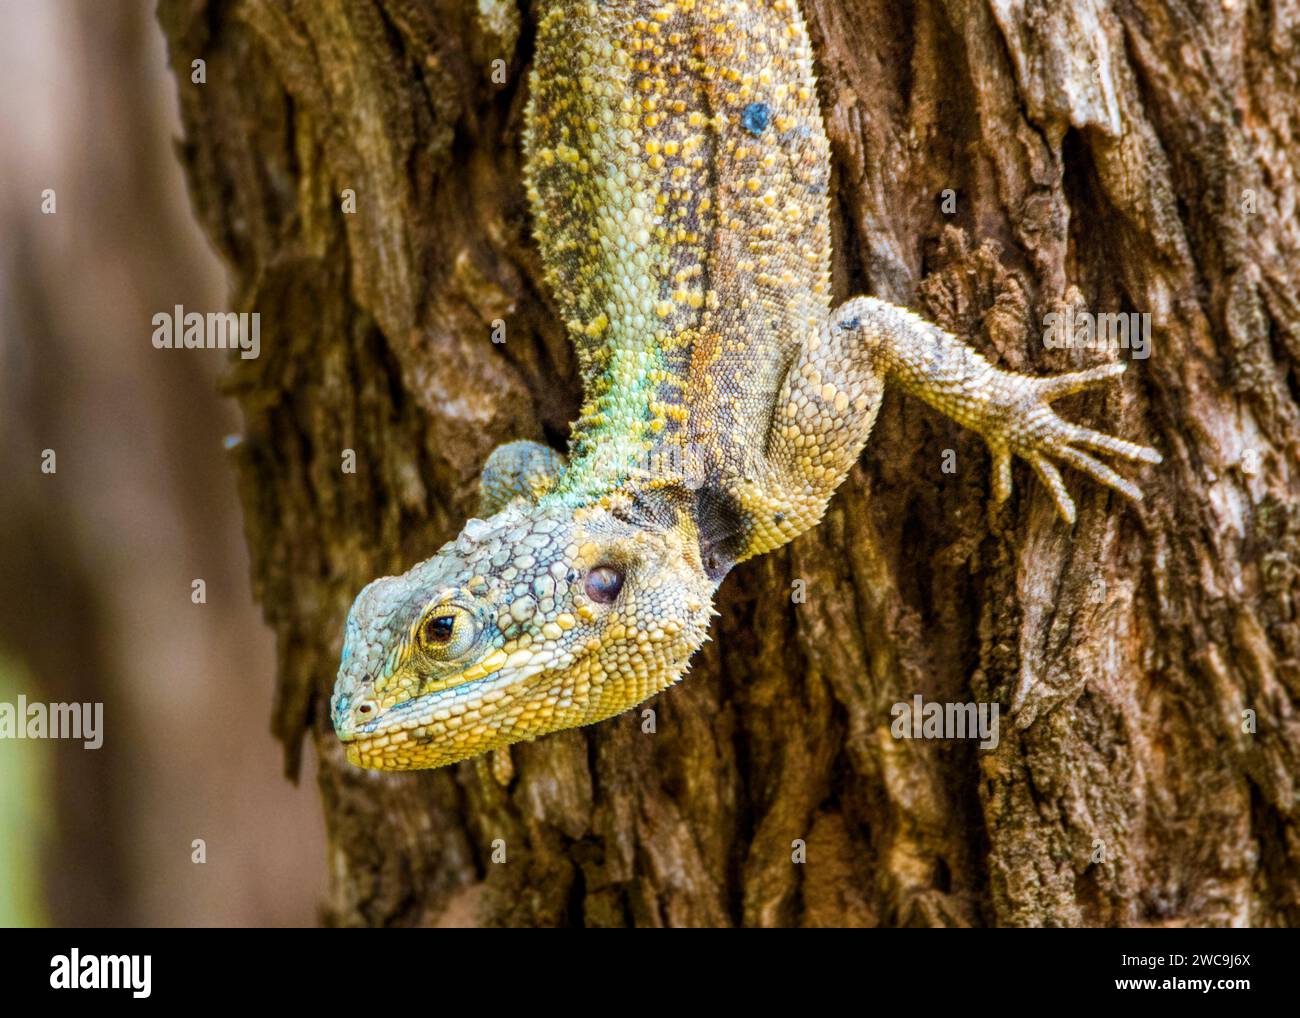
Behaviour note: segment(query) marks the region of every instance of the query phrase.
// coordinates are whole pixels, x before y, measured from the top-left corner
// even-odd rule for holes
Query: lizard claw
[[[1012,487],[1012,457],[1009,449],[1005,447],[1000,447],[993,450],[994,459],[993,468],[993,484],[995,503],[1000,506],[1009,498]]]
[[[1044,402],[1050,402],[1063,396],[1079,392],[1096,385],[1100,382],[1124,373],[1127,367],[1126,362],[1118,361],[1100,365],[1081,371],[1062,374],[1034,380],[1034,387]]]
[[[1066,522],[1072,525],[1076,519],[1076,512],[1074,504],[1055,465],[1045,457],[1037,453],[1029,453],[1027,459],[1052,495],[1059,513]]]

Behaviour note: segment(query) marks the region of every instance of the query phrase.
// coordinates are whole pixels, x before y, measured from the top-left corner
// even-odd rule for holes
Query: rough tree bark
[[[281,648],[275,725],[294,773],[305,737],[319,752],[333,891],[326,918],[335,924],[952,925],[1294,924],[1300,921],[1298,562],[1300,553],[1300,9],[1294,1],[1144,0],[804,0],[835,159],[836,298],[867,291],[912,306],[1017,370],[1067,371],[1104,355],[1045,348],[1043,316],[1066,307],[1152,314],[1154,351],[1107,391],[1061,404],[1070,417],[1161,448],[1166,463],[1144,473],[1147,502],[1135,510],[1077,474],[1067,477],[1082,512],[1071,532],[1023,463],[1008,508],[988,511],[988,456],[978,440],[909,398],[890,394],[865,455],[821,526],[785,549],[741,566],[723,587],[713,637],[686,681],[655,700],[657,735],[643,735],[639,714],[516,748],[517,777],[507,790],[483,782],[474,766],[379,776],[346,765],[326,718],[346,610],[363,583],[428,556],[472,513],[477,468],[497,441],[532,436],[562,446],[578,401],[574,363],[543,288],[522,188],[519,140],[536,5],[499,0],[162,0],[187,133],[181,147],[198,216],[230,264],[237,307],[262,312],[262,358],[233,367],[230,385],[247,418],[239,466],[256,589]],[[918,694],[939,701],[993,700],[1018,709],[997,747],[892,738],[890,705]],[[206,60],[206,84],[191,83],[192,60]],[[340,212],[344,188],[356,192],[356,214]],[[492,841],[505,839],[507,863],[491,862]],[[356,450],[357,473],[341,471],[343,450]],[[794,839],[807,842],[807,863],[792,863]],[[508,326],[504,345],[489,341],[494,320]],[[806,602],[791,601],[793,579],[806,581]]]

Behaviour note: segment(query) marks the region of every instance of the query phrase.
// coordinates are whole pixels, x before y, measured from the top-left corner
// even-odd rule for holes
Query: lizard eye
[[[584,586],[587,596],[597,603],[611,604],[617,597],[622,588],[624,581],[623,573],[611,564],[594,567],[587,575]]]
[[[441,657],[457,655],[467,649],[474,636],[474,625],[469,613],[457,606],[444,604],[434,608],[422,619],[417,630],[417,640],[421,650]]]
[[[426,620],[422,633],[425,643],[442,645],[450,642],[453,634],[455,621],[454,616],[446,615],[439,615]]]

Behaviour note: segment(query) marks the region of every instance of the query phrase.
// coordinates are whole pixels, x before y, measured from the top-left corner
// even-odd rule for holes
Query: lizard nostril
[[[358,713],[365,714],[369,714],[373,709],[371,705],[367,704],[361,704],[357,709]]]

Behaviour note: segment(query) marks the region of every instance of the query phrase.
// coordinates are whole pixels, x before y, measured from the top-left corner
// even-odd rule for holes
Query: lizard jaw
[[[363,768],[386,770],[405,770],[440,766],[471,757],[516,740],[500,722],[511,716],[505,709],[542,683],[539,678],[571,664],[548,656],[454,684],[398,702],[361,724],[341,727],[336,719],[336,732],[350,763]]]

